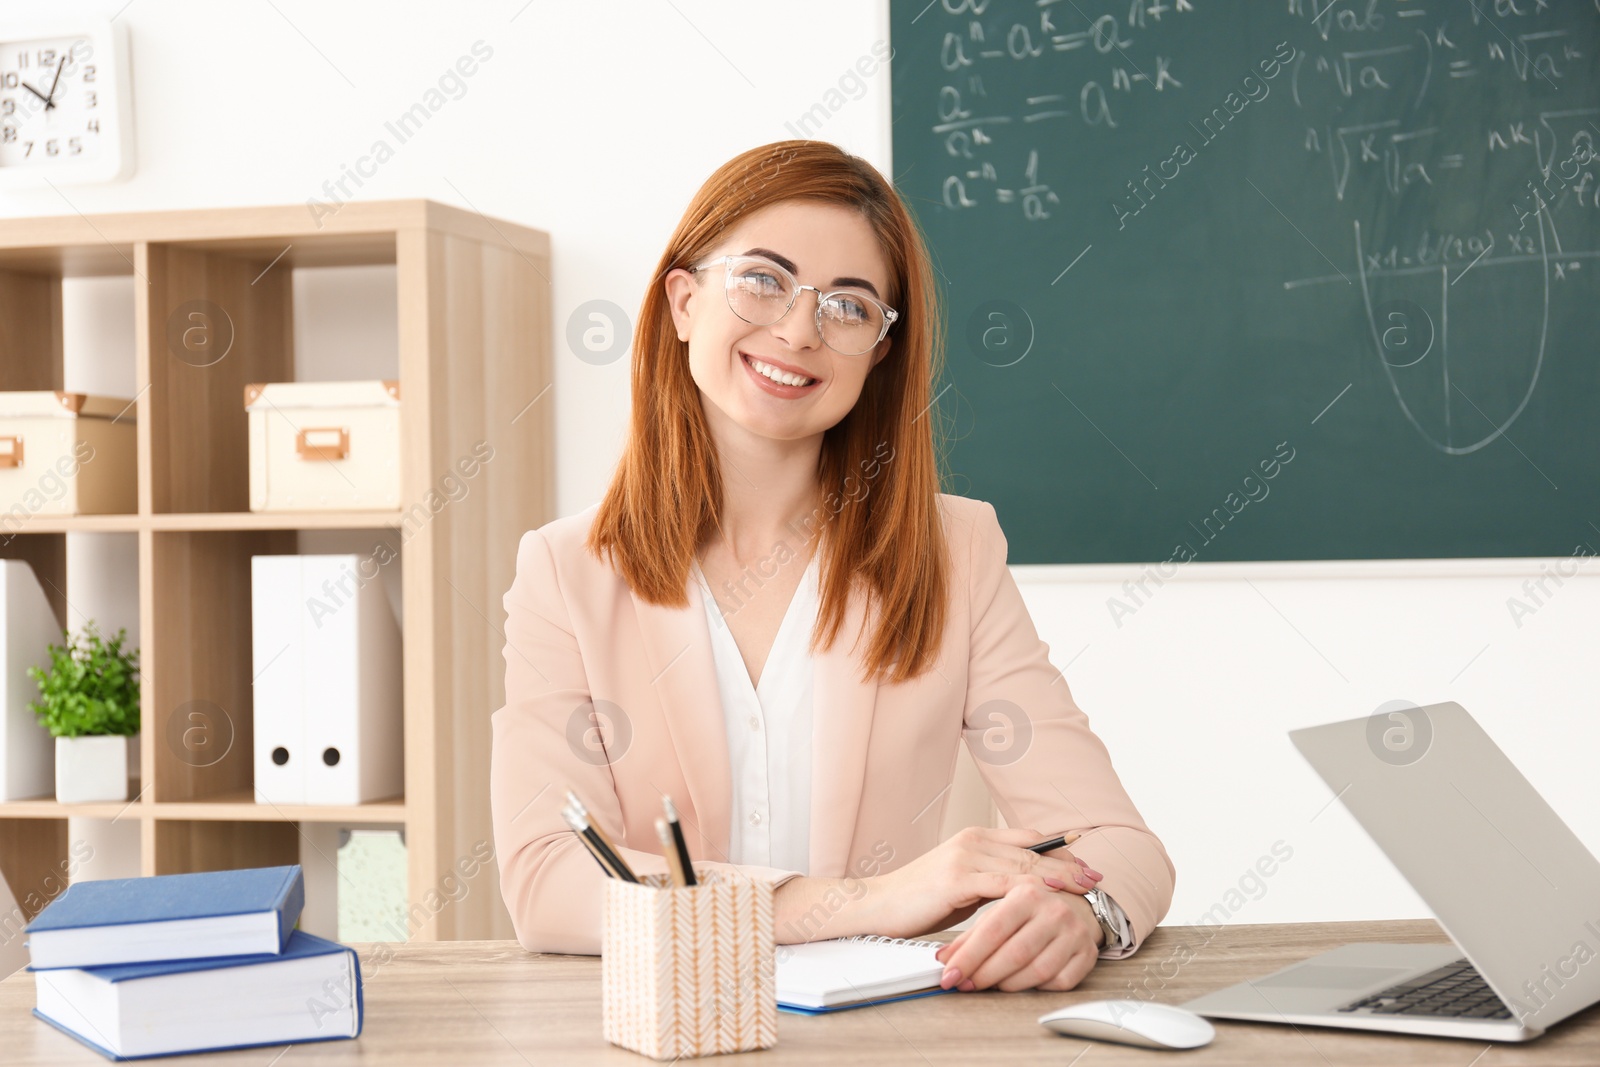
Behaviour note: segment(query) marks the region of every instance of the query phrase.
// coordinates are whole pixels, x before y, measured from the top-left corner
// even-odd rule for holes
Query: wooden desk
[[[1421,1064],[1486,1067],[1525,1064],[1600,1065],[1600,1011],[1591,1008],[1531,1044],[1511,1045],[1263,1024],[1217,1022],[1217,1038],[1206,1048],[1178,1055],[1059,1037],[1036,1024],[1037,1016],[1071,1001],[1129,996],[1131,983],[1144,983],[1148,998],[1172,1004],[1353,940],[1412,942],[1445,940],[1432,921],[1160,928],[1130,960],[1100,963],[1082,987],[1069,993],[951,994],[815,1017],[779,1014],[779,1045],[763,1052],[707,1059],[707,1063],[867,1065],[894,1064],[1079,1064],[1159,1063],[1276,1065]],[[366,1022],[360,1039],[148,1061],[201,1067],[216,1064],[298,1067],[353,1064],[536,1067],[582,1063],[641,1065],[656,1062],[609,1045],[601,1037],[598,958],[531,955],[512,942],[478,941],[356,946],[363,960]],[[31,1016],[34,979],[24,971],[0,983],[0,1060],[12,1067],[106,1063],[104,1059]]]

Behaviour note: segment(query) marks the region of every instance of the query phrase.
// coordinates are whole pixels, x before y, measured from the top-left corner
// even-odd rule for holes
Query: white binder
[[[278,804],[358,804],[403,793],[403,767],[400,632],[377,574],[362,577],[362,557],[352,554],[260,556],[252,558],[255,671],[255,766],[257,801]]]
[[[375,573],[361,582],[358,555],[303,556],[302,586],[308,600],[319,597],[322,605],[305,617],[305,744],[309,758],[304,772],[307,804],[352,804],[395,796],[403,792],[400,632],[386,598],[381,578]]]
[[[27,705],[40,699],[37,683],[25,673],[30,666],[49,669],[49,644],[65,641],[43,590],[29,563],[19,560],[0,560],[0,802],[54,796],[54,740]]]
[[[297,555],[252,557],[252,641],[254,782],[257,803],[300,804],[305,802],[304,775],[305,757],[301,706],[303,687],[303,639],[301,633],[301,557]]]

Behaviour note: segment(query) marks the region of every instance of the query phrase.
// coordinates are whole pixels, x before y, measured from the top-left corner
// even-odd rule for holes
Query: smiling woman
[[[940,955],[948,988],[1071,989],[1097,959],[1132,953],[1171,904],[1173,865],[1120,784],[1106,751],[1048,658],[1006,564],[1006,542],[991,505],[943,493],[930,409],[943,354],[942,312],[928,250],[902,198],[874,167],[826,142],[793,140],[753,149],[720,167],[697,193],[670,239],[636,321],[629,434],[611,486],[599,504],[522,536],[515,582],[506,595],[506,705],[495,713],[490,789],[503,894],[523,946],[540,951],[598,952],[602,874],[558,813],[570,785],[626,864],[641,875],[666,872],[654,823],[667,793],[678,807],[694,867],[771,882],[779,942],[869,934],[908,937],[946,928],[997,902]],[[961,743],[966,742],[1009,828],[971,827],[939,840]],[[1005,705],[1025,742],[999,755],[985,744],[988,711]],[[1032,851],[1043,838],[1077,832],[1074,846]]]

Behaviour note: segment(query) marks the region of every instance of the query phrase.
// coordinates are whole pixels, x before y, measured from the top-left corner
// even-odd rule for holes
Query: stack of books
[[[72,885],[27,925],[27,943],[36,985],[36,1016],[113,1060],[288,1043],[355,1038],[363,1025],[360,962],[354,950],[294,928],[304,903],[304,880],[300,865],[84,882]]]

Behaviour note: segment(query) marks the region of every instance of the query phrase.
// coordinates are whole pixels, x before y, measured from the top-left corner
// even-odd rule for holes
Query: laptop
[[[1486,1041],[1527,1041],[1600,999],[1600,865],[1473,718],[1457,703],[1444,703],[1291,731],[1293,743],[1427,904],[1454,944],[1351,943],[1270,974],[1188,1001],[1183,1007],[1208,1017],[1457,1037]]]

